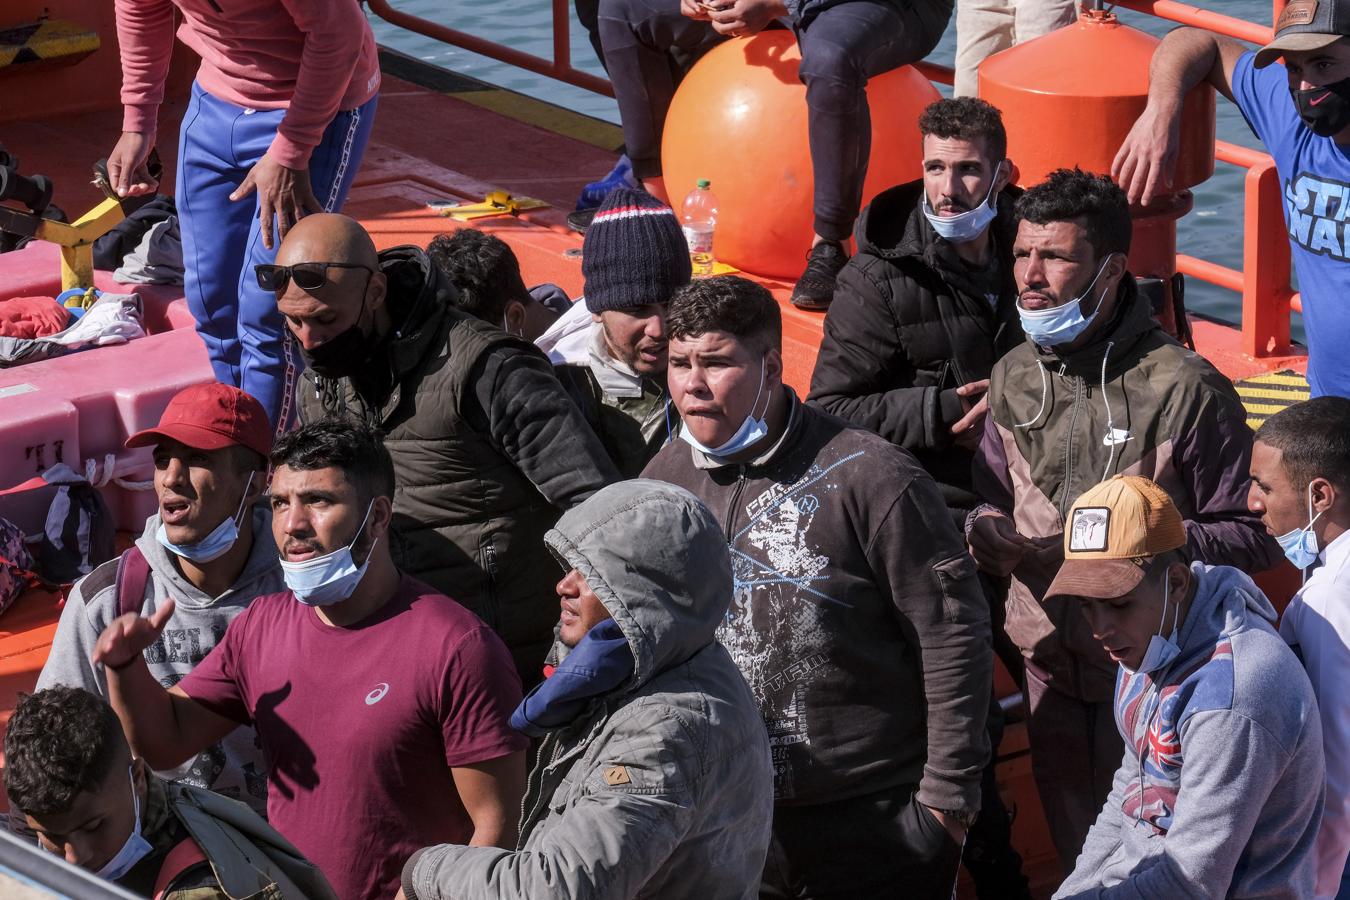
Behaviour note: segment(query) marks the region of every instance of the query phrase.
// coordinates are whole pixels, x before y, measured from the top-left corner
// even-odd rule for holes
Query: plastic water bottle
[[[718,211],[717,201],[710,189],[710,180],[700,178],[695,189],[688,194],[683,203],[681,219],[683,232],[687,242],[694,276],[712,275],[714,264],[713,247],[714,233]]]

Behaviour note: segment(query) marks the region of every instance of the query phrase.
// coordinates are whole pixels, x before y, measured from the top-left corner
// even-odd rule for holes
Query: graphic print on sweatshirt
[[[849,605],[821,591],[831,560],[812,539],[812,526],[823,499],[837,490],[837,484],[824,480],[831,470],[854,457],[847,457],[826,469],[814,464],[797,482],[772,486],[743,506],[749,519],[731,539],[734,591],[727,617],[717,635],[745,677],[757,701],[769,732],[777,800],[792,799],[794,776],[791,748],[811,743],[805,699],[811,685],[828,675],[828,656],[820,650],[831,640],[826,608]]]
[[[1159,692],[1147,674],[1136,674],[1123,681],[1118,696],[1117,707],[1131,734],[1129,745],[1137,764],[1137,773],[1127,786],[1121,808],[1127,817],[1149,824],[1157,834],[1166,834],[1173,822],[1184,758],[1181,736],[1182,723],[1196,683],[1187,680],[1204,666],[1215,664],[1232,666],[1232,641],[1224,640],[1213,648],[1213,652],[1184,666],[1178,671],[1165,673],[1167,682]]]

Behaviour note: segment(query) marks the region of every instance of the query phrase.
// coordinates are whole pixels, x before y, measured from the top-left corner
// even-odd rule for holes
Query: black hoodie
[[[996,360],[1024,340],[1017,314],[1011,250],[1015,233],[1013,206],[1020,190],[1007,187],[997,199],[998,216],[992,224],[994,266],[974,273],[933,230],[923,213],[922,179],[882,192],[862,213],[855,232],[858,251],[841,272],[827,319],[807,401],[912,451],[937,482],[948,507],[966,511],[979,503],[971,491],[970,470],[973,453],[953,444],[950,427],[964,413],[955,389],[962,384],[988,378]]]

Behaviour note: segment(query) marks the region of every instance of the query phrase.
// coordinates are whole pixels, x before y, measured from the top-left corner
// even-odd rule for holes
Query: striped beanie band
[[[582,264],[586,306],[593,313],[631,308],[668,302],[674,291],[691,280],[691,267],[687,245],[679,222],[673,210],[646,192],[621,186],[608,193],[585,233]]]

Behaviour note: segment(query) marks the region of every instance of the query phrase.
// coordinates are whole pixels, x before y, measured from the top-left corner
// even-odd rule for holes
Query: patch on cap
[[[1110,515],[1110,509],[1105,507],[1087,507],[1074,509],[1071,522],[1069,551],[1074,552],[1088,552],[1103,551],[1107,550]]]
[[[1320,0],[1290,0],[1276,22],[1274,30],[1277,34],[1286,27],[1307,25],[1314,20]]]

